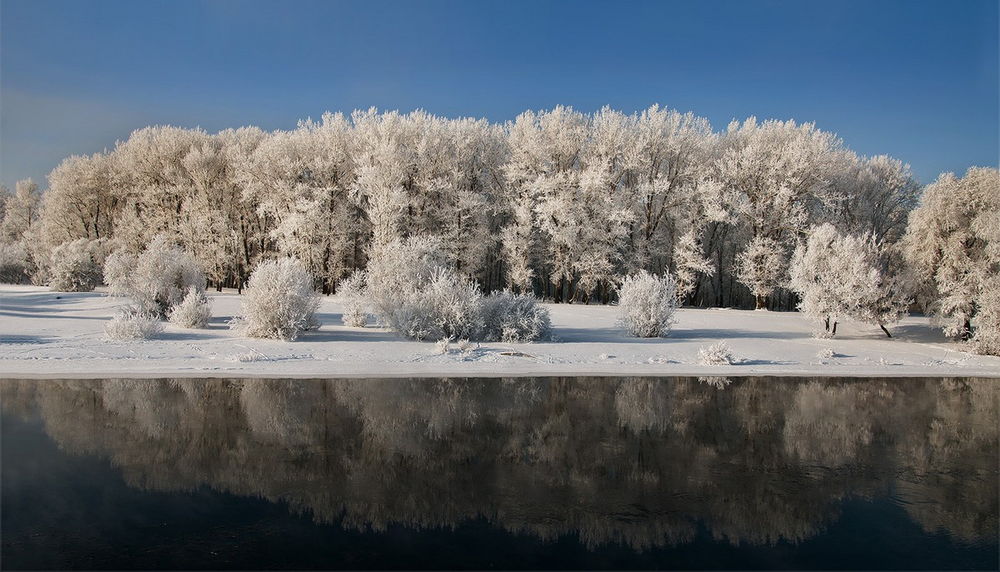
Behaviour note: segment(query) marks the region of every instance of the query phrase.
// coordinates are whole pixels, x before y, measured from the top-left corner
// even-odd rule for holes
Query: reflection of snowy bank
[[[53,293],[44,288],[0,285],[0,376],[189,376],[476,375],[585,374],[620,375],[645,374],[725,376],[783,374],[832,375],[967,375],[1000,377],[1000,358],[964,354],[924,317],[909,317],[894,329],[894,339],[887,339],[878,328],[842,323],[835,339],[813,339],[814,324],[796,313],[682,309],[668,338],[641,339],[627,336],[616,324],[618,310],[611,306],[550,304],[554,341],[538,343],[482,343],[462,350],[456,342],[444,353],[432,343],[412,342],[373,326],[362,328],[342,326],[343,307],[337,297],[324,297],[317,315],[323,327],[292,342],[242,339],[225,326],[240,309],[239,297],[234,293],[208,293],[214,316],[207,330],[186,330],[168,324],[158,339],[142,342],[115,342],[104,340],[103,325],[124,301],[95,293]],[[735,358],[729,365],[704,365],[698,353],[723,340]]]
[[[926,531],[942,531],[965,542],[991,542],[997,535],[999,387],[995,381],[974,379],[820,380],[737,378],[720,388],[693,379],[565,378],[491,379],[240,380],[210,379],[1,382],[4,414],[40,415],[48,433],[66,451],[109,458],[132,486],[152,490],[192,490],[202,487],[281,502],[322,522],[342,522],[348,527],[382,529],[395,523],[421,528],[456,525],[480,517],[502,528],[548,539],[576,532],[589,546],[618,541],[637,548],[670,545],[690,540],[702,523],[717,539],[754,544],[807,540],[838,519],[844,499],[892,496]]]

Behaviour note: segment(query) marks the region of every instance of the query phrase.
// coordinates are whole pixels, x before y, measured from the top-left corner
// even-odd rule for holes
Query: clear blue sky
[[[65,155],[98,152],[149,123],[200,126],[211,131],[253,123],[267,129],[292,128],[299,119],[372,106],[405,111],[422,108],[439,115],[486,117],[496,122],[511,119],[521,111],[565,104],[588,112],[606,105],[629,112],[657,103],[707,117],[718,131],[734,118],[793,118],[839,134],[849,146],[864,154],[889,154],[908,162],[924,183],[943,171],[963,172],[970,165],[998,165],[998,0],[630,2],[479,0],[456,1],[56,0],[0,0],[0,180],[8,186],[27,175],[41,180]]]

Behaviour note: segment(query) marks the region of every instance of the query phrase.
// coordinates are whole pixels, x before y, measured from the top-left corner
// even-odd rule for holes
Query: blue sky
[[[718,131],[734,118],[793,118],[839,134],[849,146],[863,154],[889,154],[910,163],[919,179],[929,183],[941,171],[964,172],[969,165],[998,165],[998,145],[998,4],[997,0],[629,2],[482,0],[453,1],[61,0],[0,0],[0,181],[11,188],[15,180],[30,176],[40,181],[66,155],[98,152],[148,124],[171,124],[211,130],[253,124],[268,129],[293,127],[298,119],[371,106],[406,111],[421,108],[443,116],[476,116],[504,122],[526,109],[543,109],[563,104],[591,112],[606,104],[629,113],[656,103],[707,117]]]

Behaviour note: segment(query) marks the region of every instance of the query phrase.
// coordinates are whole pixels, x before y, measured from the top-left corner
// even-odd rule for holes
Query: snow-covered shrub
[[[31,265],[27,251],[21,243],[0,243],[0,283],[17,284],[21,284],[30,281],[31,273]]]
[[[103,245],[100,241],[81,238],[70,242],[66,242],[54,248],[51,254],[51,265],[49,277],[49,285],[52,290],[68,292],[91,292],[101,281],[103,256],[101,250]]]
[[[639,337],[666,337],[672,325],[677,303],[675,281],[670,275],[656,276],[641,270],[640,273],[626,277],[622,282],[619,288],[620,323],[631,335]]]
[[[118,312],[111,320],[104,325],[105,335],[109,340],[135,340],[152,338],[162,332],[163,324],[156,315],[134,308],[128,308]]]
[[[411,237],[404,240],[398,240],[377,248],[371,255],[366,270],[366,289],[373,313],[380,321],[410,295],[419,290],[429,283],[435,271],[448,267],[444,247],[440,240],[432,237]]]
[[[478,347],[478,344],[475,344],[468,339],[462,339],[457,342],[457,349],[463,354],[468,354]]]
[[[549,336],[551,329],[551,322],[549,311],[540,305],[538,300],[532,294],[515,294],[507,290],[484,296],[481,305],[484,327],[480,338],[489,341],[501,341],[506,343],[527,342],[543,339]]]
[[[341,297],[344,309],[342,319],[344,325],[352,327],[363,327],[367,324],[368,310],[367,294],[365,289],[366,275],[365,271],[356,271],[347,278],[341,281],[338,287],[338,292]]]
[[[482,296],[477,285],[446,268],[437,268],[426,286],[415,291],[398,301],[397,305],[388,309],[380,318],[389,327],[407,337],[418,340],[448,338],[463,338],[476,337],[482,329],[482,319],[479,307]]]
[[[450,348],[451,338],[442,338],[435,343],[435,348],[434,353],[437,355],[445,355],[450,352]]]
[[[104,282],[108,287],[109,295],[127,297],[134,291],[133,280],[137,263],[137,256],[124,249],[120,249],[113,252],[106,258],[103,271]]]
[[[822,349],[818,351],[817,356],[820,359],[832,359],[836,354],[832,348],[827,347]]]
[[[476,285],[453,270],[447,263],[444,249],[438,238],[412,237],[406,240],[393,242],[378,248],[372,255],[367,270],[366,291],[374,314],[379,322],[406,337],[419,340],[429,339],[477,337],[482,329],[482,318],[480,310],[481,293]]]
[[[162,317],[168,315],[171,309],[182,301],[191,288],[204,293],[206,281],[197,261],[189,254],[162,235],[157,235],[138,256],[120,250],[112,254],[105,263],[104,278],[111,294],[130,297],[142,310]]]
[[[146,310],[155,312],[164,317],[172,307],[180,303],[190,288],[194,288],[199,291],[204,291],[206,282],[199,265],[193,257],[161,235],[156,237],[138,257],[135,272],[133,276],[133,290],[130,295]]]
[[[703,365],[731,365],[737,363],[738,360],[729,347],[725,342],[721,341],[706,347],[701,347],[698,352],[699,363]]]
[[[207,326],[212,314],[210,305],[204,292],[192,287],[190,287],[184,299],[169,312],[169,321],[174,324],[187,328],[203,328]]]
[[[315,313],[320,303],[319,296],[313,288],[313,279],[300,261],[290,258],[262,262],[252,273],[243,296],[241,315],[232,321],[230,326],[244,336],[293,340],[303,331],[319,328]]]

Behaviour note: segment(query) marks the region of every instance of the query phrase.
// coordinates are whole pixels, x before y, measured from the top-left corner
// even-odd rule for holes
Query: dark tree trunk
[[[756,295],[755,299],[756,301],[756,305],[755,309],[757,310],[766,309],[766,305],[767,297],[760,295]]]
[[[961,334],[961,339],[964,341],[968,341],[971,337],[972,332],[971,331],[971,319],[965,319],[963,323],[963,328]]]
[[[883,324],[879,324],[879,326],[889,339],[893,337]]]

